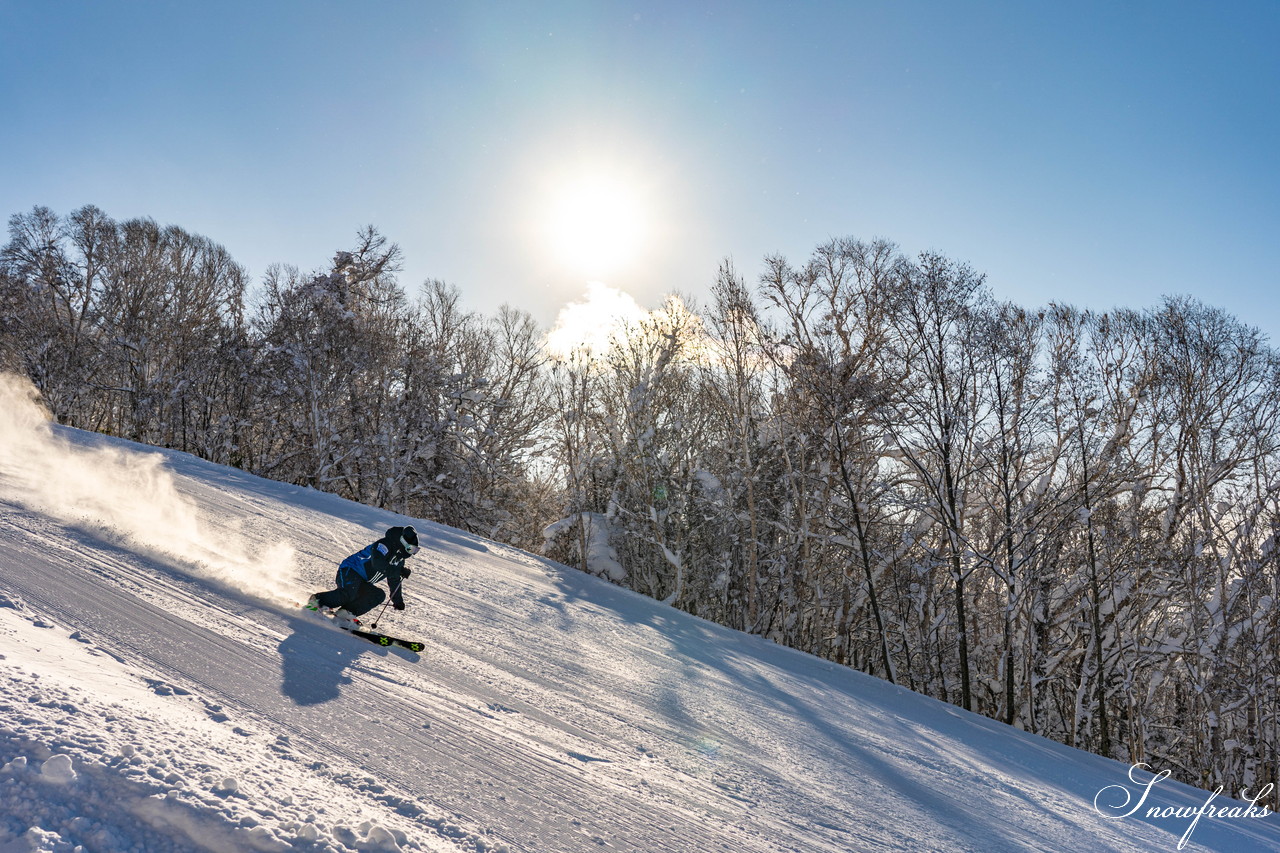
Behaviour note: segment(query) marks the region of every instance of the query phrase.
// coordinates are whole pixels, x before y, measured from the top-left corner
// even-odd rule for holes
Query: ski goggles
[[[412,556],[418,552],[419,548],[418,544],[412,544],[408,542],[401,536],[401,544],[405,552],[408,556]]]

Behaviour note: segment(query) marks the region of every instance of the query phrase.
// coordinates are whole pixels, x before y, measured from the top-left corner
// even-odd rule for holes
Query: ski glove
[[[411,570],[407,567],[402,566],[400,570],[401,576],[403,578],[407,578],[411,575]]]

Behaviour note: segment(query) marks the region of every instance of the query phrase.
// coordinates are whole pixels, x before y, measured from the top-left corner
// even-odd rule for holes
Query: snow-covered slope
[[[1142,793],[1125,766],[1040,739],[826,662],[706,623],[547,560],[416,519],[425,546],[406,585],[410,610],[384,616],[384,629],[427,641],[426,653],[383,649],[319,623],[293,606],[311,590],[328,587],[336,561],[380,535],[398,516],[203,462],[71,430],[47,427],[10,391],[0,421],[0,851],[330,850],[547,851],[1143,851],[1176,849],[1191,818],[1147,816],[1148,807],[1199,808],[1210,794],[1162,780],[1135,814],[1124,817]],[[1280,850],[1280,818],[1238,815],[1200,819],[1185,850],[1249,851]]]

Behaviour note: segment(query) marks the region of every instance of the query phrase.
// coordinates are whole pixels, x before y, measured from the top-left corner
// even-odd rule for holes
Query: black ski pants
[[[345,572],[340,570],[337,575],[337,589],[321,593],[316,597],[321,606],[335,609],[341,607],[355,616],[363,615],[379,605],[385,600],[386,595],[383,590],[352,572]]]

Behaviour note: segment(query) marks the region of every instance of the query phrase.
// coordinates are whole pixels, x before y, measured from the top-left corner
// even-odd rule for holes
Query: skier
[[[413,526],[389,527],[384,537],[345,559],[339,566],[336,576],[337,589],[313,594],[305,606],[315,611],[321,607],[334,609],[334,617],[341,621],[359,623],[358,617],[381,604],[386,596],[376,583],[386,580],[391,597],[391,604],[397,610],[405,610],[400,581],[410,576],[410,569],[404,565],[405,559],[418,551],[418,538]]]

